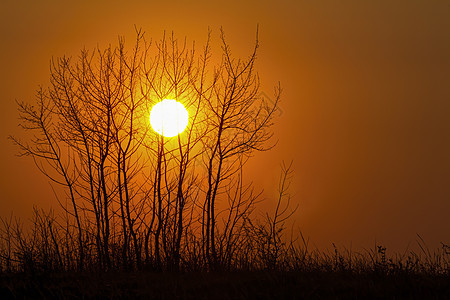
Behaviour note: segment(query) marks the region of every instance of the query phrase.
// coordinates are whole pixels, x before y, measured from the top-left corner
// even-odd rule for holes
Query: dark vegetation
[[[34,103],[19,102],[20,121],[26,133],[25,139],[11,137],[22,155],[31,157],[37,166],[54,184],[55,194],[62,210],[57,214],[35,208],[30,227],[13,217],[0,220],[0,293],[14,297],[95,297],[222,298],[330,297],[375,297],[392,294],[399,297],[444,296],[449,294],[449,247],[443,243],[441,248],[431,253],[419,237],[420,254],[409,252],[389,258],[382,246],[360,253],[334,247],[334,252],[324,253],[310,247],[299,231],[289,230],[288,221],[297,208],[290,203],[288,190],[292,172],[291,165],[282,164],[277,198],[270,214],[259,211],[260,194],[244,176],[244,165],[255,152],[268,150],[274,146],[271,129],[280,97],[281,87],[275,87],[271,102],[259,96],[259,78],[255,68],[258,39],[248,59],[235,59],[221,31],[220,56],[213,56],[210,37],[200,52],[172,35],[152,44],[138,29],[134,46],[129,50],[121,38],[117,46],[91,51],[85,50],[75,59],[65,57],[51,60],[50,87],[39,89]],[[181,101],[189,111],[189,125],[181,135],[166,139],[149,129],[148,116],[152,105],[166,98]]]

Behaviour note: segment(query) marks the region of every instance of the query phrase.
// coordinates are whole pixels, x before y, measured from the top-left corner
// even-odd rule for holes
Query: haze
[[[372,247],[375,241],[388,247],[388,251],[402,251],[420,235],[432,249],[450,241],[450,73],[450,7],[448,1],[319,1],[226,1],[222,2],[198,1],[194,4],[176,0],[167,4],[144,1],[95,1],[79,1],[67,4],[56,1],[6,1],[0,3],[0,93],[2,101],[0,135],[2,142],[0,160],[0,216],[5,217],[13,214],[28,219],[34,205],[47,209],[58,205],[47,179],[41,175],[30,159],[16,157],[17,149],[6,139],[7,135],[20,133],[15,99],[31,101],[38,86],[48,84],[50,58],[64,55],[76,56],[83,47],[90,48],[115,44],[120,34],[130,41],[134,38],[134,25],[145,30],[148,38],[160,39],[164,30],[195,41],[201,47],[210,26],[216,39],[221,25],[235,53],[244,57],[248,55],[254,42],[256,25],[259,24],[261,45],[258,60],[258,68],[262,83],[261,90],[270,97],[274,87],[280,80],[283,90],[281,108],[274,132],[279,144],[272,151],[255,156],[248,166],[247,176],[253,180],[257,188],[265,188],[264,197],[269,201],[274,195],[281,161],[294,160],[295,175],[292,185],[292,198],[300,204],[294,223],[314,245],[321,248],[330,247],[331,243],[354,248]]]

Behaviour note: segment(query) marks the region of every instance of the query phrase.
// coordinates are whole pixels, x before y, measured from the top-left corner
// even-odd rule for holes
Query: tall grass
[[[298,239],[287,238],[285,226],[274,233],[266,229],[273,225],[269,217],[265,222],[250,222],[241,235],[231,253],[219,256],[229,258],[220,263],[217,270],[228,271],[269,271],[334,272],[356,274],[373,274],[396,275],[401,274],[450,275],[450,246],[443,243],[440,248],[431,250],[426,245],[422,237],[418,236],[417,241],[419,251],[408,250],[401,254],[388,255],[386,247],[379,245],[365,251],[355,251],[332,244],[332,251],[321,251],[317,249],[311,249],[301,233]],[[35,208],[30,226],[25,226],[21,220],[12,216],[0,219],[0,272],[4,274],[13,273],[71,272],[77,270],[78,252],[79,247],[74,224],[62,222],[65,218],[57,218],[52,211],[46,212]],[[198,239],[192,234],[191,244],[183,249],[181,272],[200,272],[208,270],[199,250]],[[83,247],[86,257],[85,271],[101,271],[96,251],[94,235],[90,236],[88,230],[85,234]],[[111,247],[112,272],[128,270],[122,259],[120,240]],[[155,270],[150,257],[142,267],[142,270]],[[165,267],[170,265],[170,256],[163,261]]]

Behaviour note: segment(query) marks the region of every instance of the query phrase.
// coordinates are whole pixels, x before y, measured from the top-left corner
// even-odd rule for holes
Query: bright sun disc
[[[188,123],[188,113],[184,106],[179,102],[175,100],[165,99],[155,105],[154,105],[151,111],[150,116],[150,123],[152,127],[157,133],[166,137],[173,137],[183,132],[186,127]]]

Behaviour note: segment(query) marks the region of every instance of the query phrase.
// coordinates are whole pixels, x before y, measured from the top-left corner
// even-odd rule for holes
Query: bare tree
[[[203,139],[206,159],[206,167],[208,171],[206,193],[204,208],[205,213],[204,222],[204,236],[206,240],[205,256],[210,264],[215,264],[217,259],[216,242],[216,200],[221,192],[221,188],[225,187],[236,178],[232,177],[243,167],[243,161],[251,155],[253,151],[264,151],[272,148],[267,143],[273,135],[270,129],[280,97],[280,87],[275,90],[275,99],[273,103],[264,103],[257,97],[259,89],[259,78],[255,70],[255,64],[258,45],[258,33],[253,51],[247,60],[233,59],[229,45],[226,41],[223,30],[221,31],[222,53],[222,61],[216,73],[217,79],[206,100],[209,114],[208,123],[208,137]]]
[[[193,259],[210,269],[233,264],[238,252],[247,247],[243,237],[251,224],[250,219],[259,195],[244,181],[243,168],[254,151],[264,151],[273,147],[271,127],[282,89],[275,87],[273,103],[268,103],[259,97],[259,78],[255,67],[258,45],[258,32],[253,50],[247,60],[234,59],[222,30],[220,35],[221,59],[213,65],[210,34],[203,49],[197,53],[194,42],[190,47],[186,39],[178,40],[173,34],[154,43],[147,41],[142,31],[136,29],[136,39],[132,49],[126,48],[124,39],[120,37],[118,45],[92,51],[83,50],[77,59],[63,57],[51,61],[50,87],[40,89],[36,99],[36,107],[25,103],[18,103],[23,129],[37,133],[27,142],[11,137],[21,150],[21,154],[31,156],[41,171],[65,190],[70,206],[60,201],[66,213],[68,225],[72,218],[77,229],[78,268],[98,266],[105,269],[120,267],[127,268],[142,268],[143,264],[160,270],[167,268],[178,270]],[[189,113],[189,123],[183,133],[169,139],[149,129],[148,118],[152,106],[164,99],[175,99],[184,104]],[[54,227],[49,227],[49,231],[57,239]]]
[[[78,230],[79,254],[79,269],[83,267],[84,252],[82,247],[83,243],[83,236],[79,212],[75,196],[75,190],[76,175],[73,170],[73,153],[69,149],[66,160],[64,154],[58,139],[58,135],[55,129],[55,125],[52,119],[55,108],[48,95],[42,88],[37,93],[37,100],[36,107],[22,102],[18,102],[19,109],[22,128],[36,132],[30,143],[24,143],[14,137],[10,137],[20,149],[20,155],[32,156],[36,165],[42,173],[46,175],[52,181],[67,188]]]

